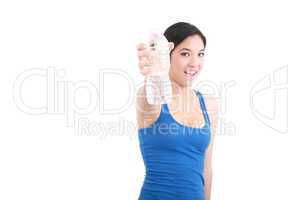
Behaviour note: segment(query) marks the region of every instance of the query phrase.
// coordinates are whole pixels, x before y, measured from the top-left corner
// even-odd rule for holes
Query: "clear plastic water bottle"
[[[149,67],[152,67],[151,74],[147,75],[146,86],[146,92],[147,100],[149,104],[160,104],[169,103],[172,99],[172,87],[171,82],[169,78],[170,60],[169,52],[170,54],[169,44],[167,40],[164,35],[158,32],[152,32],[149,39],[150,41],[150,48],[151,52],[152,62]]]

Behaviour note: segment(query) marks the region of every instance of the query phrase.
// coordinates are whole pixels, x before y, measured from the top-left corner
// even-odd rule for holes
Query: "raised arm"
[[[161,104],[149,104],[146,97],[146,92],[147,76],[152,73],[153,67],[151,67],[151,63],[153,63],[153,58],[151,55],[151,51],[148,45],[141,43],[137,45],[137,47],[140,73],[144,76],[144,83],[138,90],[136,94],[136,105],[137,117],[138,127],[140,128],[144,128],[151,124],[159,116],[161,108]],[[173,43],[169,43],[169,47],[170,51],[174,46]],[[154,94],[153,95],[158,97],[158,93]],[[155,79],[154,81],[153,79],[154,83],[155,85]]]

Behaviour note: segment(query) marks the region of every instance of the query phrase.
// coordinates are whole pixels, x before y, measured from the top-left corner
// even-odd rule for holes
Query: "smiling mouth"
[[[187,72],[189,71],[184,71],[185,75],[189,77],[193,77],[199,72],[197,71],[193,71]]]

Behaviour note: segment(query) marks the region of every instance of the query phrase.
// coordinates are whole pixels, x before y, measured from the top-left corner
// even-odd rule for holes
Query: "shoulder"
[[[211,94],[205,93],[201,93],[204,99],[206,107],[208,112],[212,114],[214,113],[218,113],[219,111],[220,100],[218,96]]]
[[[220,110],[219,111],[220,103],[220,98],[217,96],[213,94],[202,92],[199,91],[201,94],[204,100],[204,102],[209,118],[211,122],[212,126],[217,126],[219,114]]]
[[[220,103],[220,97],[216,96],[212,94],[201,93],[204,99],[209,119],[210,119],[212,131],[212,136],[216,135],[218,130],[216,129],[218,129],[220,118],[219,120],[220,110],[219,111]]]

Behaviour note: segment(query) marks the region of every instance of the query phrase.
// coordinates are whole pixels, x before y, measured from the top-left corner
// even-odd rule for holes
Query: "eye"
[[[200,52],[198,55],[200,56],[198,57],[202,57],[206,54],[204,52]]]
[[[183,52],[181,53],[179,54],[186,57],[189,56],[189,53],[187,52]]]

